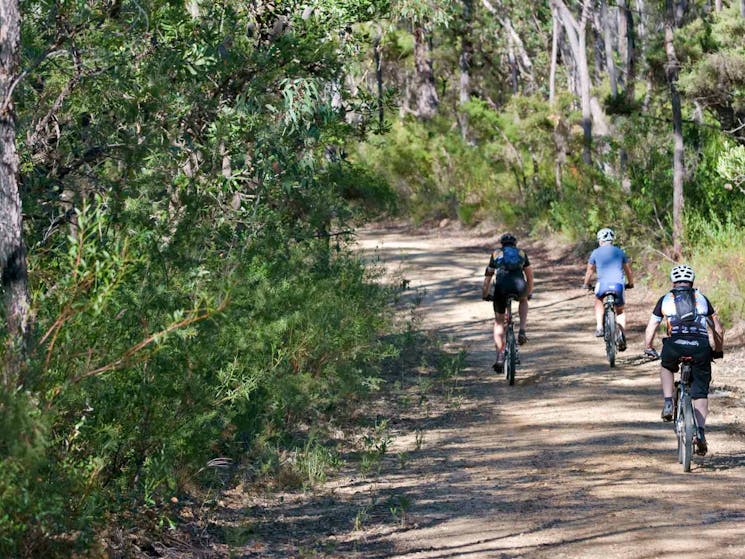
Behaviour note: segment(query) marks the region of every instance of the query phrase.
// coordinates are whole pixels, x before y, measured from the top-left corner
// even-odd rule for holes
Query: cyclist
[[[696,275],[689,265],[675,265],[670,272],[670,279],[673,285],[671,290],[661,297],[656,303],[645,332],[645,353],[654,355],[653,341],[660,322],[665,320],[668,337],[664,338],[662,344],[660,377],[664,400],[661,416],[664,421],[671,421],[673,417],[673,393],[674,389],[673,374],[679,369],[678,361],[680,356],[689,356],[693,358],[691,392],[698,428],[696,439],[696,453],[705,456],[707,449],[704,428],[708,410],[708,394],[711,377],[711,359],[723,357],[723,329],[715,310],[706,296],[692,286]],[[712,328],[714,348],[710,348],[708,327]]]
[[[528,299],[531,295],[533,290],[533,274],[530,262],[524,250],[517,248],[517,238],[511,233],[504,233],[499,240],[501,247],[493,252],[485,272],[485,276],[482,288],[482,299],[489,300],[489,289],[494,276],[494,287],[493,306],[495,317],[493,328],[493,337],[497,354],[496,361],[493,367],[495,371],[501,370],[504,362],[504,350],[506,343],[505,316],[507,297],[512,294],[517,295],[519,302],[519,309],[520,325],[517,340],[520,345],[527,343],[526,328],[528,309]]]
[[[618,351],[625,351],[626,347],[624,304],[624,287],[633,288],[633,277],[628,258],[624,251],[613,244],[615,237],[614,231],[609,228],[603,228],[598,231],[596,236],[599,246],[590,254],[582,287],[584,289],[590,289],[589,283],[593,273],[597,273],[597,280],[594,290],[595,295],[594,306],[596,322],[595,337],[603,337],[603,295],[609,291],[613,291],[616,296],[616,303],[615,307],[620,335],[618,346]]]

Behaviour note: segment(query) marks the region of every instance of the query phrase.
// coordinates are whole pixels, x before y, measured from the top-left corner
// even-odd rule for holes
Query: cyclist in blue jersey
[[[705,423],[708,412],[708,395],[711,378],[711,360],[723,357],[723,328],[714,308],[708,298],[692,285],[696,276],[689,265],[677,265],[669,272],[673,288],[657,300],[645,332],[645,353],[655,355],[653,344],[659,325],[664,320],[668,336],[662,341],[660,377],[664,401],[661,416],[663,421],[673,421],[674,372],[678,372],[680,356],[693,357],[691,394],[699,432],[695,436],[697,454],[706,455],[707,443],[705,437]],[[714,347],[709,344],[710,328]]]
[[[597,232],[597,239],[599,246],[593,251],[589,257],[582,287],[587,290],[593,273],[597,273],[597,281],[594,289],[595,297],[594,306],[596,321],[595,337],[603,337],[603,295],[609,291],[613,291],[616,296],[616,307],[617,323],[620,328],[621,338],[617,349],[622,352],[626,349],[624,301],[624,289],[633,287],[633,277],[628,258],[624,251],[613,244],[615,237],[614,230],[604,227]]]

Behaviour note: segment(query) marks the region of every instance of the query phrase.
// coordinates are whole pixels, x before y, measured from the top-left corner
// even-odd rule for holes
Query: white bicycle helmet
[[[597,242],[613,242],[615,239],[615,234],[613,230],[609,228],[601,228],[597,233]]]
[[[673,283],[678,282],[688,282],[693,283],[695,276],[694,270],[690,266],[686,265],[677,265],[672,268],[670,275],[670,279]]]

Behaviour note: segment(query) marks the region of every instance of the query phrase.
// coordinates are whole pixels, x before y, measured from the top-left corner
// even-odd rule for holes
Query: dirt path
[[[629,349],[619,357],[616,369],[607,368],[602,343],[595,338],[590,296],[579,289],[584,265],[548,246],[526,245],[535,271],[536,286],[528,323],[529,342],[521,350],[521,362],[514,387],[492,371],[491,307],[479,299],[483,272],[495,236],[478,238],[448,231],[424,235],[390,227],[362,232],[359,248],[385,265],[391,277],[408,281],[408,299],[422,299],[418,309],[422,327],[445,339],[449,349],[466,348],[468,363],[457,379],[458,395],[421,412],[422,403],[411,402],[409,411],[389,424],[386,456],[373,475],[352,467],[314,493],[271,494],[263,500],[229,493],[219,521],[226,544],[200,557],[389,558],[667,558],[745,558],[745,383],[740,375],[745,358],[742,351],[729,351],[723,364],[715,366],[708,436],[711,453],[703,459],[695,457],[693,471],[685,475],[676,460],[673,430],[659,419],[660,398],[656,364],[641,360],[643,330],[655,296],[639,288],[628,293]]]
[[[386,266],[403,274],[412,290],[424,290],[421,309],[425,325],[468,349],[465,400],[458,411],[424,434],[424,443],[404,476],[392,475],[381,483],[389,493],[404,492],[409,505],[405,524],[360,537],[357,542],[360,556],[415,558],[488,557],[574,558],[626,557],[733,557],[745,557],[745,447],[742,380],[730,364],[742,361],[742,353],[728,354],[729,365],[715,365],[708,436],[711,453],[704,458],[695,457],[692,474],[684,474],[676,461],[673,431],[659,420],[660,400],[656,364],[641,361],[643,330],[651,305],[637,302],[652,297],[641,289],[629,292],[629,348],[612,371],[606,364],[602,344],[591,335],[594,328],[590,298],[579,290],[583,266],[565,264],[547,246],[527,246],[537,279],[528,322],[529,342],[522,349],[516,384],[512,387],[489,369],[494,357],[490,335],[490,305],[479,300],[480,285],[493,238],[476,240],[450,233],[416,235],[403,231],[368,231],[361,238],[362,249],[375,252]],[[339,494],[361,489],[339,486]],[[412,444],[403,437],[398,445]]]

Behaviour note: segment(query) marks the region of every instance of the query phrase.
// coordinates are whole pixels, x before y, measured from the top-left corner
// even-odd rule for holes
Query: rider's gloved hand
[[[712,350],[711,353],[711,358],[712,360],[716,359],[720,359],[723,358],[723,352],[721,349],[720,351]]]

